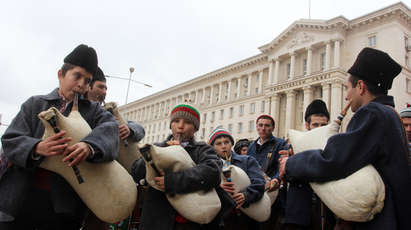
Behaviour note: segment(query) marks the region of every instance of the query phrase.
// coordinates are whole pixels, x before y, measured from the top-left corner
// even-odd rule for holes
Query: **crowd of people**
[[[408,216],[411,211],[411,106],[397,113],[394,107],[394,99],[387,94],[396,76],[400,73],[402,68],[387,53],[371,48],[363,48],[353,65],[348,71],[346,100],[351,102],[351,109],[354,114],[348,125],[347,130],[331,137],[324,149],[314,149],[294,154],[288,141],[273,135],[277,123],[269,114],[262,114],[256,117],[256,128],[258,135],[254,141],[234,136],[222,126],[216,127],[209,136],[208,143],[196,141],[194,137],[200,126],[200,113],[193,105],[181,104],[174,107],[170,115],[170,135],[162,142],[155,145],[162,147],[181,145],[196,165],[191,168],[175,172],[168,171],[153,178],[159,190],[141,183],[146,176],[146,161],[142,158],[133,162],[130,173],[137,185],[146,189],[142,190],[144,198],[137,203],[140,215],[138,228],[143,230],[248,229],[308,230],[355,229],[411,229],[411,220]],[[97,164],[116,160],[120,139],[138,143],[145,135],[144,128],[136,122],[130,122],[126,125],[119,125],[113,115],[103,109],[107,86],[103,71],[98,65],[97,53],[92,47],[80,45],[64,58],[64,62],[57,74],[59,85],[46,95],[33,96],[23,103],[19,112],[1,138],[3,148],[0,157],[0,229],[71,229],[109,229],[111,223],[104,223],[89,210],[67,181],[54,172],[41,168],[40,164],[47,157],[62,155],[65,163],[70,167],[78,165],[85,161]],[[384,209],[368,222],[349,222],[335,215],[321,200],[310,186],[309,182],[326,182],[342,179],[369,164],[375,166],[385,185]],[[37,115],[53,106],[66,116],[71,112],[76,94],[81,95],[78,101],[79,112],[93,130],[79,142],[69,146],[71,137],[63,130],[43,140],[44,127]],[[215,189],[221,202],[221,210],[209,224],[196,223],[179,214],[166,197]],[[318,99],[312,101],[304,113],[305,127],[308,131],[330,124],[330,115],[324,102]],[[259,223],[240,210],[261,201],[264,193],[278,191],[278,196],[272,205],[269,220]],[[241,168],[247,175],[251,183],[243,190],[237,192],[234,182],[222,176],[222,172],[231,165]],[[118,224],[110,228],[120,228]]]

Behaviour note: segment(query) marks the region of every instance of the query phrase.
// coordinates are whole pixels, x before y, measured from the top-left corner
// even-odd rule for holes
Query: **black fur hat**
[[[305,114],[305,121],[308,122],[308,119],[311,115],[316,114],[322,114],[328,118],[329,120],[330,118],[330,116],[325,103],[321,100],[318,99],[313,101],[307,106]]]
[[[98,66],[98,61],[96,52],[93,48],[83,44],[82,44],[78,46],[73,50],[73,51],[64,58],[64,63],[68,63],[76,66],[80,66],[93,75],[96,73]]]
[[[368,82],[379,87],[384,90],[388,90],[391,89],[393,80],[401,71],[402,67],[385,52],[367,47],[362,50],[358,55],[356,60],[353,65],[348,71],[350,74]]]

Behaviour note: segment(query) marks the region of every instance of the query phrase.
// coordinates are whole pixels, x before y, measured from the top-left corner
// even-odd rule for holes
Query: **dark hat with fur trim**
[[[325,103],[321,100],[318,99],[313,101],[307,106],[305,113],[305,121],[308,122],[308,119],[311,115],[316,114],[321,114],[325,116],[329,119],[330,119],[330,116]]]
[[[248,147],[250,145],[250,141],[247,139],[241,139],[237,141],[234,146],[234,152],[238,154],[240,154],[242,148],[244,147]]]
[[[373,85],[377,86],[383,90],[387,90],[391,89],[393,80],[401,71],[402,67],[386,53],[382,51],[367,47],[362,50],[358,55],[356,60],[353,65],[347,72],[352,75],[364,80]]]
[[[73,51],[64,58],[64,63],[67,63],[84,68],[85,70],[93,75],[96,73],[98,66],[98,61],[96,52],[93,48],[83,44],[82,44],[78,46],[73,50]]]
[[[90,86],[92,86],[95,81],[99,81],[106,82],[106,78],[103,71],[102,71],[100,67],[98,67],[96,72],[93,76],[91,83],[90,81]]]

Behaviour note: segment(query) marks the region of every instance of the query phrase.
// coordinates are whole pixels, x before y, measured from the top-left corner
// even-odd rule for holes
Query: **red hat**
[[[264,119],[268,119],[272,121],[272,125],[275,126],[275,122],[273,117],[267,114],[263,114],[259,116],[256,120],[256,124],[257,124],[259,120],[263,118]]]

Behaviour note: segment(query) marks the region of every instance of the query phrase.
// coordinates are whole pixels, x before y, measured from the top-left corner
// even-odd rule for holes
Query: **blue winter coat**
[[[358,109],[348,125],[346,132],[332,136],[328,141],[324,150],[311,150],[291,156],[288,160],[286,166],[286,176],[288,180],[298,179],[306,181],[323,182],[344,178],[371,163],[379,173],[384,182],[386,195],[382,212],[376,215],[373,220],[365,223],[355,223],[355,229],[397,229],[406,230],[411,229],[411,220],[410,216],[411,210],[411,177],[408,164],[407,147],[403,139],[400,119],[393,109],[387,106],[394,106],[393,98],[389,96],[381,96]]]
[[[240,155],[232,152],[231,163],[232,164],[244,170],[250,179],[251,183],[244,192],[245,196],[245,201],[242,207],[246,208],[251,204],[260,200],[264,194],[265,182],[264,178],[261,172],[261,168],[257,162],[253,157],[246,155]]]
[[[280,156],[278,153],[281,150],[285,150],[289,148],[289,145],[283,139],[272,136],[262,145],[257,144],[259,138],[251,143],[247,151],[247,155],[254,157],[257,161],[262,169],[264,169],[266,163],[268,152],[272,151],[272,155],[268,164],[267,171],[265,172],[271,179],[275,178],[279,179],[279,165],[278,160]]]

